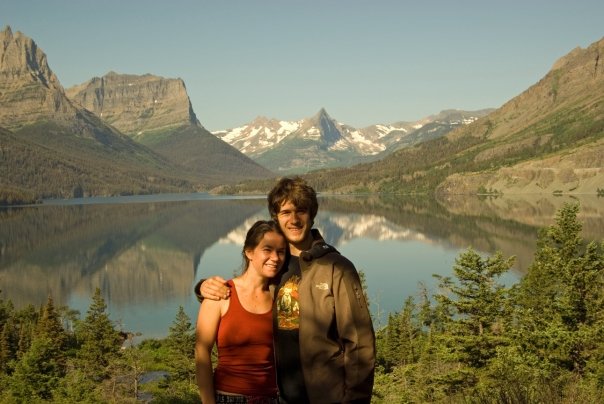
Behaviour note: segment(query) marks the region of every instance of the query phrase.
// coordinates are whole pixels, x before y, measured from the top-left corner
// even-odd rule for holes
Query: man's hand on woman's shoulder
[[[218,276],[214,276],[202,281],[196,294],[200,295],[206,299],[215,300],[228,299],[230,296],[230,288],[226,285],[226,281],[222,277]]]

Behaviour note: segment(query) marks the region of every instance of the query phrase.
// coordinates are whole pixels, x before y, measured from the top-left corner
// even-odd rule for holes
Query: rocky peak
[[[324,108],[321,108],[310,120],[314,123],[321,127],[325,127],[330,125],[333,124],[333,120]]]
[[[263,131],[268,137],[272,137],[272,133],[273,134],[279,135],[279,141],[282,135],[287,134],[291,131],[291,123],[277,120],[277,119],[265,117],[266,116],[258,116],[251,122],[244,127],[251,131]],[[286,127],[282,126],[285,125]]]
[[[67,115],[75,116],[75,109],[66,98],[62,87],[59,81],[48,65],[46,56],[33,40],[18,31],[14,34],[8,25],[0,34],[0,124],[10,129],[17,129],[25,125],[47,118],[59,119]]]
[[[264,126],[268,126],[272,124],[275,120],[271,119],[265,116],[258,116],[248,125],[254,127]]]
[[[179,78],[173,79],[165,78],[149,74],[141,75],[119,74],[112,71],[101,77],[96,77],[84,83],[77,85],[66,90],[67,96],[122,132],[139,140],[147,135],[166,132],[188,124],[200,125],[194,112],[183,81]]]
[[[602,59],[604,51],[604,37],[598,41],[591,44],[588,48],[584,49],[580,47],[577,47],[567,54],[556,61],[552,67],[551,71],[562,70],[571,71],[577,69],[586,73],[586,76],[593,76],[590,78],[595,78],[598,74],[602,74]]]
[[[18,31],[14,35],[9,25],[0,34],[0,41],[3,45],[0,49],[0,70],[5,77],[14,77],[26,73],[31,74],[33,80],[37,80],[47,85],[51,81],[57,81],[48,66],[45,54],[39,50],[35,42]]]
[[[306,121],[302,126],[299,132],[304,133],[304,137],[311,138],[319,138],[324,145],[328,147],[342,139],[342,134],[335,120],[331,118],[325,109],[321,108],[314,116],[306,120]]]

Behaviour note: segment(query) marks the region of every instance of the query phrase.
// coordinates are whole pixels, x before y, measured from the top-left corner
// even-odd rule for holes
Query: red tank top
[[[235,286],[232,280],[228,280],[228,284],[231,288],[231,296],[229,306],[225,315],[221,318],[217,334],[218,364],[214,372],[214,386],[216,390],[245,395],[264,396],[277,396],[276,375],[274,360],[272,310],[262,314],[250,313],[243,308],[239,300]]]

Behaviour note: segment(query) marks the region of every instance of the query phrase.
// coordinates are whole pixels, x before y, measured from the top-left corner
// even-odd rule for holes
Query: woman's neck
[[[238,277],[246,286],[252,289],[263,290],[268,290],[269,278],[259,276],[255,274],[250,270],[248,268],[242,275]]]

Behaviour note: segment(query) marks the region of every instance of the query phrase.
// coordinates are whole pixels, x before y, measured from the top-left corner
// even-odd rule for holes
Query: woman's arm
[[[196,366],[196,377],[201,399],[204,404],[215,404],[215,393],[213,381],[213,371],[211,358],[211,354],[216,338],[221,316],[221,303],[216,301],[206,299],[200,305],[196,328],[195,360]]]

